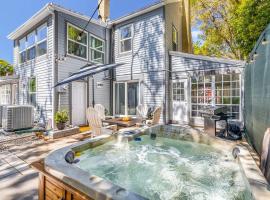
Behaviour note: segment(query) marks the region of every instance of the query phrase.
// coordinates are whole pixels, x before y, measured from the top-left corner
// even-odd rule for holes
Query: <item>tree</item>
[[[7,61],[3,60],[0,59],[0,76],[12,75],[14,71],[14,69],[12,65],[10,65]]]
[[[269,0],[196,0],[192,0],[192,8],[193,22],[199,25],[199,29],[204,33],[200,35],[201,42],[194,44],[194,53],[212,56],[221,56],[230,58],[241,59],[246,58],[256,42],[261,33],[266,27],[269,22],[270,24],[270,4]]]

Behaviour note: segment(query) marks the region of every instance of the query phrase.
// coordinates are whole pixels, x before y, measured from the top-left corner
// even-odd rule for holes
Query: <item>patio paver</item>
[[[50,151],[66,146],[83,139],[88,137],[83,134],[76,135],[59,139],[50,141],[40,141],[31,143],[29,141],[27,145],[21,145],[19,144],[11,148],[7,151],[0,152],[0,199],[9,200],[34,200],[38,199],[38,173],[28,165],[34,161],[35,161],[45,157]]]

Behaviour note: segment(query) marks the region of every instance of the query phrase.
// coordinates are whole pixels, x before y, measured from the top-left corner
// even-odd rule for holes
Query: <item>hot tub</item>
[[[45,160],[45,168],[47,172],[59,178],[64,182],[68,184],[94,199],[152,199],[156,200],[161,199],[225,199],[241,199],[245,200],[256,199],[270,199],[267,182],[266,182],[248,151],[244,146],[214,138],[197,133],[194,129],[179,127],[159,125],[151,128],[143,128],[133,134],[123,134],[102,136],[54,151]],[[78,162],[70,164],[66,162],[65,155],[70,151],[75,152]]]

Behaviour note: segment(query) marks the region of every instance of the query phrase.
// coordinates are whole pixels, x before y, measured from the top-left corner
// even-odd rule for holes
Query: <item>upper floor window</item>
[[[104,63],[104,56],[105,48],[104,41],[95,37],[91,35],[90,38],[90,57],[91,61],[100,63]]]
[[[172,29],[172,49],[173,51],[177,51],[178,45],[178,32],[175,26],[173,24]]]
[[[128,25],[123,27],[120,29],[120,53],[128,52],[131,51],[132,47],[132,36],[133,34],[132,25]]]
[[[88,34],[81,29],[78,28],[70,24],[67,24],[67,48],[68,54],[82,58],[87,59],[87,48]]]
[[[31,60],[35,58],[36,54],[35,41],[35,31],[31,33],[27,36],[27,60]]]
[[[25,37],[20,40],[19,41],[19,62],[22,63],[26,61],[26,37]]]
[[[20,40],[19,41],[19,62],[22,63],[28,60],[32,60],[33,59],[37,56],[39,56],[43,55],[47,53],[47,25],[45,24],[43,24],[36,30],[27,35],[27,37],[25,37]]]
[[[43,55],[47,53],[47,26],[45,25],[40,26],[37,30],[37,56],[39,56]]]

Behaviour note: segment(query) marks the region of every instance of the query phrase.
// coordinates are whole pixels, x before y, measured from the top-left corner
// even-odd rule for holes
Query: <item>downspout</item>
[[[110,41],[110,56],[109,61],[110,59],[111,63],[115,63],[114,56],[114,46],[115,30],[115,25],[113,24],[111,28]],[[114,69],[110,70],[110,112],[112,116],[113,114],[113,94],[114,96],[113,92],[113,88],[114,74],[114,70],[112,70]]]
[[[93,108],[95,104],[95,95],[94,91],[95,85],[94,86],[95,83],[93,75],[92,78],[92,96],[93,94],[92,103]]]

